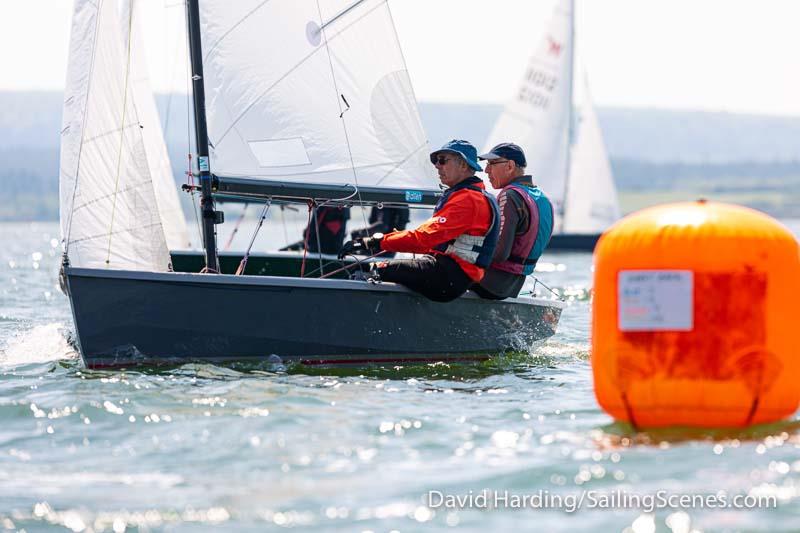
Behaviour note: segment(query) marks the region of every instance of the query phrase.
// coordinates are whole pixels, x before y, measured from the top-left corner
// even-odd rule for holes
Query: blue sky
[[[592,96],[598,105],[692,109],[800,116],[800,1],[790,0],[577,0],[577,37],[591,85]],[[535,47],[553,7],[554,0],[389,0],[418,99],[426,101],[503,102],[512,94],[529,55]],[[72,0],[0,0],[0,89],[61,89],[65,75]],[[173,75],[176,53],[163,53],[163,48],[175,50],[182,38],[176,29],[182,17],[179,0],[147,0],[154,43],[160,43],[150,58],[157,90],[179,89],[184,83]]]

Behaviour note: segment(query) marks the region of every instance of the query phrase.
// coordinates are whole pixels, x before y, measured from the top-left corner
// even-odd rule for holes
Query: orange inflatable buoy
[[[591,357],[596,396],[602,408],[615,418],[643,428],[666,426],[734,427],[780,420],[794,414],[800,401],[800,329],[795,318],[800,304],[800,248],[791,232],[771,217],[748,208],[702,201],[658,206],[637,212],[618,222],[601,237],[595,251]]]

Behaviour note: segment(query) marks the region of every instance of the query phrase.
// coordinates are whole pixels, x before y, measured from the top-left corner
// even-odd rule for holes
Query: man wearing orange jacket
[[[351,254],[375,254],[381,250],[425,254],[418,258],[375,263],[374,271],[381,280],[399,283],[435,301],[444,302],[451,301],[464,293],[471,285],[480,281],[491,260],[498,239],[500,222],[498,208],[494,197],[486,192],[482,181],[474,172],[482,170],[477,161],[477,149],[467,141],[454,140],[430,154],[431,162],[436,166],[441,182],[448,187],[436,206],[432,217],[413,230],[397,231],[349,241],[342,248],[340,256]]]

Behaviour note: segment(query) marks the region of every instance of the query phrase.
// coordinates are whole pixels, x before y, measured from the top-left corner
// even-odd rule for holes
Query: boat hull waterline
[[[84,364],[90,368],[172,365],[192,362],[223,363],[234,362],[259,363],[274,360],[312,364],[368,364],[482,360],[505,351],[528,350],[533,343],[554,335],[564,302],[531,298],[519,298],[500,301],[483,300],[470,293],[450,303],[436,303],[393,283],[372,284],[358,281],[146,272],[67,268],[67,280],[79,348]]]

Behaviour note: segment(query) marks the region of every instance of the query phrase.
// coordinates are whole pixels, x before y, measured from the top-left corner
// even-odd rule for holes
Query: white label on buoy
[[[620,331],[691,331],[693,327],[693,272],[689,270],[629,270],[618,272],[618,327]]]

